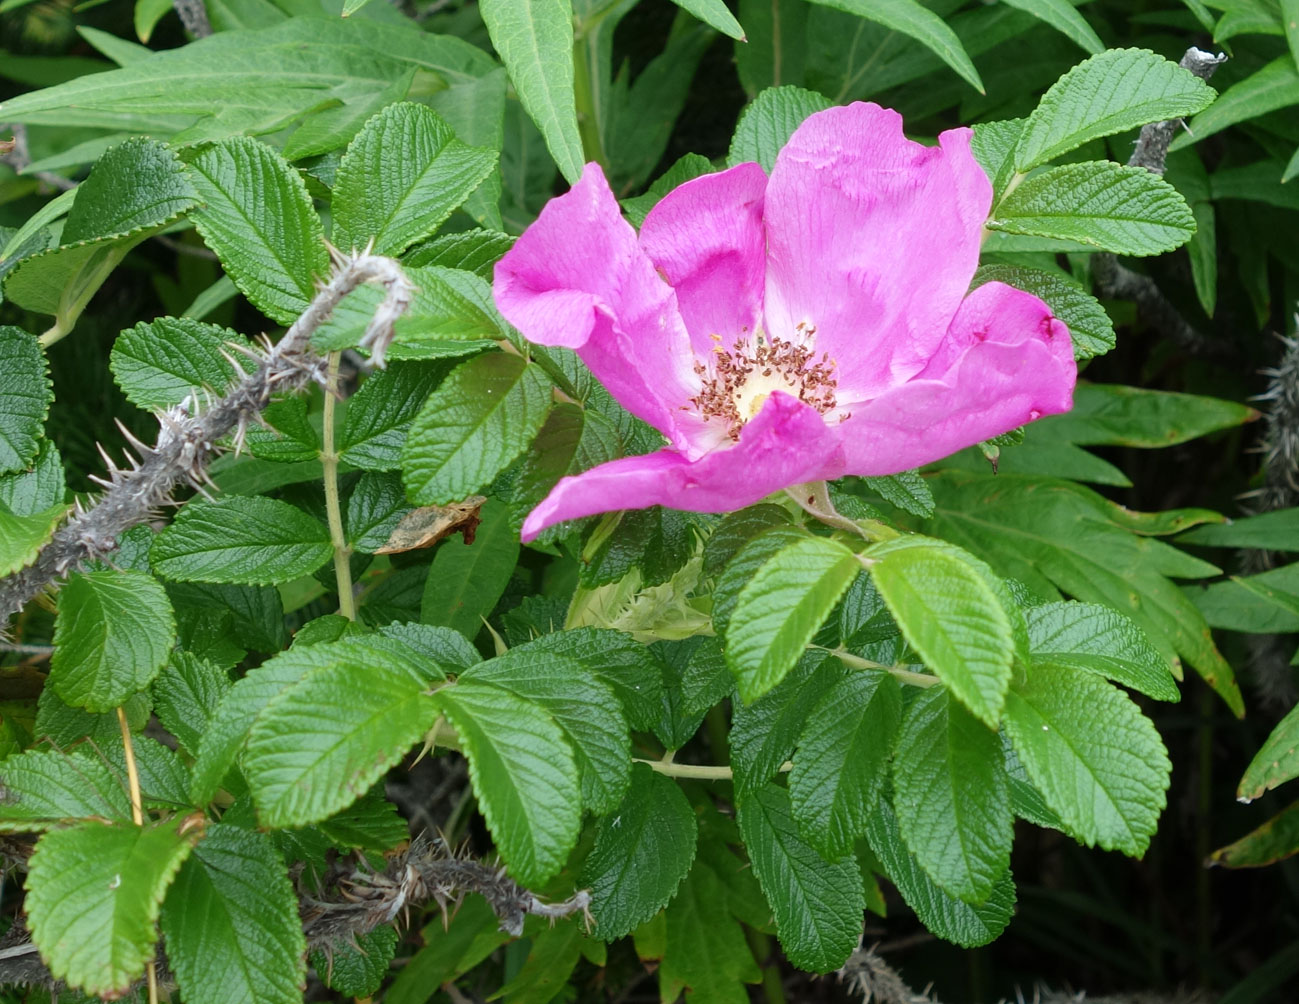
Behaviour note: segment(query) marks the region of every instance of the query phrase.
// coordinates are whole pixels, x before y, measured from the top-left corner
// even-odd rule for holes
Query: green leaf
[[[939,541],[910,537],[878,545],[867,552],[871,577],[906,640],[926,664],[976,717],[994,729],[999,719],[1015,653],[1015,631],[1002,588],[988,566],[967,552]]]
[[[630,785],[620,805],[596,823],[594,847],[583,864],[578,884],[591,890],[596,935],[609,942],[619,939],[655,915],[673,896],[694,862],[698,830],[693,809],[675,782],[642,764],[634,765]]]
[[[526,958],[517,972],[493,997],[502,999],[507,1004],[548,1004],[570,989],[570,980],[574,970],[588,944],[578,923],[570,918],[558,925],[538,926],[531,939]]]
[[[690,1000],[702,1004],[747,1004],[749,997],[742,984],[759,982],[761,975],[740,925],[733,917],[727,888],[716,870],[700,856],[665,911],[666,936],[659,973],[661,999],[678,1000],[684,990]]]
[[[251,359],[242,359],[230,345],[245,345],[247,340],[230,329],[185,318],[163,317],[150,322],[142,322],[122,332],[114,342],[110,357],[110,367],[117,382],[130,401],[142,408],[167,408],[179,403],[195,391],[207,389],[219,396],[253,367]],[[240,360],[240,368],[231,365],[229,358]]]
[[[343,943],[331,946],[327,953],[318,949],[311,952],[310,961],[328,987],[345,996],[360,999],[370,997],[377,993],[387,976],[399,940],[395,927],[384,925],[356,937],[355,944]]]
[[[458,734],[461,747],[469,761],[471,783],[494,840],[512,875],[525,886],[539,885],[561,868],[578,837],[581,812],[579,777],[573,755],[559,727],[542,708],[502,688],[482,682],[466,681],[440,689],[433,698]]]
[[[50,684],[66,703],[96,712],[107,712],[150,684],[168,659],[175,637],[175,621],[165,589],[150,575],[137,571],[109,571],[74,573],[59,594],[59,614],[55,626]]]
[[[1063,272],[1057,273],[1005,264],[992,264],[979,267],[970,285],[975,288],[989,281],[998,281],[1038,296],[1068,328],[1077,360],[1088,359],[1109,352],[1115,345],[1113,322],[1099,301]]]
[[[833,102],[819,93],[790,85],[765,89],[741,112],[727,157],[727,167],[733,167],[744,162],[758,162],[768,173],[772,170],[778,153],[801,123],[812,114],[829,108]]]
[[[1010,872],[1004,873],[985,902],[975,907],[947,894],[928,877],[902,841],[893,807],[884,800],[868,818],[868,841],[884,872],[927,929],[933,934],[967,949],[987,944],[999,936],[1011,919],[1015,902],[1015,888]]]
[[[421,622],[445,626],[471,638],[478,634],[486,617],[491,613],[513,575],[520,551],[518,536],[511,526],[508,507],[497,499],[489,499],[480,509],[481,519],[471,544],[466,544],[458,537],[450,537],[440,545],[434,556],[421,601]]]
[[[68,510],[68,506],[59,503],[45,510],[28,515],[15,515],[5,506],[0,506],[0,575],[8,575],[34,562],[45,544],[50,538]]]
[[[189,214],[205,243],[219,256],[223,267],[251,303],[278,323],[290,324],[314,298],[316,279],[329,273],[323,230],[301,176],[274,150],[257,140],[238,136],[204,150],[190,165],[191,176],[205,205]]]
[[[101,156],[88,177],[76,190],[75,200],[62,229],[61,247],[25,258],[5,280],[4,295],[27,309],[57,317],[51,335],[68,333],[93,294],[132,247],[198,203],[198,195],[175,151],[156,141],[135,136],[111,148]]]
[[[641,586],[646,587],[664,584],[689,561],[695,550],[695,538],[687,517],[677,511],[659,506],[628,510],[621,514],[616,525],[579,569],[580,583],[589,588],[621,581],[634,568],[639,570]]]
[[[1082,486],[1058,480],[1003,474],[994,477],[949,471],[928,478],[938,503],[937,515],[926,524],[926,531],[959,542],[983,556],[1001,575],[1019,580],[1039,599],[1056,600],[1062,591],[1080,600],[1108,605],[1129,615],[1172,666],[1178,654],[1184,656],[1238,714],[1244,709],[1232,669],[1215,647],[1203,616],[1167,575],[1198,579],[1217,574],[1216,568],[1141,533],[1168,532],[1184,520],[1185,513],[1169,512],[1165,526],[1152,526],[1153,516],[1124,510]]]
[[[923,478],[915,470],[887,476],[865,477],[861,480],[874,492],[891,504],[915,516],[927,517],[933,514],[934,502],[932,495]]]
[[[436,716],[437,708],[427,690],[443,674],[414,657],[399,659],[370,639],[357,639],[355,650],[368,656],[364,663],[343,659],[308,673],[266,705],[252,725],[244,758],[244,768],[263,827],[297,826],[317,822],[346,807],[362,795],[427,732]]]
[[[31,466],[40,448],[44,424],[53,395],[50,381],[47,375],[45,356],[37,339],[22,329],[7,325],[0,325],[0,473],[15,471]]]
[[[1239,801],[1248,802],[1299,774],[1299,708],[1298,704],[1275,727],[1248,765],[1237,789]]]
[[[160,574],[173,580],[226,583],[269,584],[288,581],[316,570],[334,554],[325,525],[288,503],[259,496],[225,496],[212,502],[196,501],[183,506],[173,523],[157,535],[150,552],[152,567]]]
[[[1149,390],[1129,386],[1080,383],[1076,389],[1074,407],[1071,412],[1043,420],[1053,437],[1084,445],[1109,445],[1145,448],[1159,448],[1179,444],[1219,430],[1235,427],[1258,418],[1258,412],[1242,404],[1205,396]]]
[[[620,201],[625,213],[635,227],[641,227],[650,210],[669,192],[685,182],[712,172],[714,169],[711,161],[699,154],[687,153],[671,165],[668,170],[658,177],[644,194]]]
[[[229,675],[209,661],[182,651],[173,651],[167,665],[153,682],[154,711],[163,727],[175,737],[183,750],[196,755],[203,735],[207,731],[219,703],[231,686]]]
[[[1217,93],[1201,79],[1158,54],[1142,49],[1112,49],[1098,53],[1069,71],[1047,91],[1027,121],[1014,158],[1017,170],[1024,173],[1094,139],[1154,122],[1180,118],[1201,111],[1213,102]]]
[[[52,686],[45,686],[38,699],[36,720],[33,735],[40,738],[46,738],[58,748],[67,748],[85,739],[90,739],[99,744],[110,745],[121,738],[120,725],[115,709],[111,712],[96,714],[67,704],[60,699]],[[147,722],[151,711],[151,693],[146,690],[132,695],[121,706],[125,712],[130,730],[134,733],[141,731]]]
[[[231,1002],[264,1002],[268,1004],[293,1004],[301,1001],[306,946],[297,909],[297,899],[285,868],[285,862],[266,835],[227,824],[213,823],[175,878],[163,906],[161,922],[166,939],[168,960],[177,977],[187,1004],[227,1004]]]
[[[971,145],[971,152],[994,185],[993,206],[999,202],[1011,180],[1015,176],[1013,155],[1027,119],[1000,120],[976,124],[972,127],[974,133]]]
[[[443,118],[426,106],[409,102],[394,103],[367,121],[339,162],[333,193],[334,243],[345,249],[372,245],[375,254],[396,255],[433,233],[491,172],[496,159],[492,151],[463,144]],[[393,150],[403,151],[401,157],[392,157]]]
[[[176,609],[202,610],[219,616],[229,613],[231,629],[237,633],[241,644],[251,650],[267,653],[279,652],[289,644],[289,637],[285,627],[283,602],[279,591],[271,586],[262,586],[172,582],[166,587]]]
[[[509,0],[482,0],[480,11],[494,46],[500,55],[522,104],[543,135],[554,161],[571,185],[580,178],[585,160],[574,100],[573,15],[571,0],[543,0],[522,4]]]
[[[1109,162],[1088,162],[1054,167],[1031,176],[1002,199],[985,225],[991,230],[1074,241],[1119,254],[1142,256],[1165,253],[1185,243],[1194,234],[1194,221],[1190,208],[1173,186],[1143,168],[1122,166]]]
[[[559,658],[575,660],[583,664],[587,671],[610,687],[620,699],[630,725],[637,730],[651,730],[657,722],[664,698],[663,687],[664,666],[651,649],[621,631],[591,627],[583,627],[546,634],[528,643],[529,650],[549,652]]]
[[[1038,605],[1027,609],[1025,614],[1034,663],[1046,662],[1092,671],[1159,700],[1178,701],[1181,696],[1167,662],[1131,620],[1112,608],[1095,604],[1059,602]]]
[[[784,525],[778,524],[751,537],[725,565],[714,589],[712,617],[715,633],[724,638],[739,595],[762,565],[782,549],[806,539],[809,535],[804,527],[789,525],[787,520]]]
[[[418,245],[404,256],[403,261],[408,267],[439,266],[471,272],[486,281],[491,281],[495,264],[514,245],[515,237],[496,231],[481,229],[441,235],[426,244]]]
[[[1292,56],[1287,54],[1279,56],[1246,78],[1233,84],[1220,94],[1214,104],[1191,120],[1185,133],[1175,138],[1169,149],[1175,151],[1231,126],[1266,114],[1299,103],[1299,70]]]
[[[932,687],[922,693],[905,708],[893,762],[894,806],[903,840],[920,865],[940,887],[961,900],[975,905],[985,902],[1009,867],[1013,825],[1000,739],[953,700],[945,688]]]
[[[529,364],[519,356],[496,352],[482,355],[462,364],[432,393],[410,427],[401,462],[409,496],[418,504],[439,504],[459,500],[482,489],[524,450],[542,426],[551,402],[551,385],[540,366]]]
[[[122,779],[101,758],[83,746],[68,752],[32,749],[6,757],[0,763],[0,789],[3,793],[3,814],[0,818],[0,832],[23,832],[42,831],[67,822],[95,817],[123,822],[131,820],[131,809]]]
[[[1086,51],[1097,55],[1106,49],[1105,45],[1083,17],[1068,0],[1005,0],[1007,5],[1025,11],[1059,31]]]
[[[458,673],[479,663],[482,657],[466,637],[448,628],[414,623],[394,623],[380,628],[379,633],[399,641],[421,655],[432,660],[448,672]]]
[[[630,782],[631,740],[621,704],[610,688],[597,678],[591,678],[582,662],[557,656],[542,646],[535,648],[525,643],[498,657],[480,663],[461,674],[459,680],[473,680],[498,686],[545,710],[559,726],[572,749],[580,777],[582,806],[599,815],[613,811],[622,800]]]
[[[371,373],[362,384],[360,390],[349,400],[339,439],[340,458],[352,466],[371,471],[397,470],[400,466],[401,449],[411,422],[429,394],[446,373],[446,364],[433,362],[406,362],[392,364],[385,370]]]
[[[522,460],[510,496],[512,526],[520,529],[528,513],[546,497],[562,477],[574,475],[621,456],[621,445],[615,425],[598,412],[563,401],[551,409],[538,435]],[[628,520],[624,520],[592,557],[592,563],[582,565],[583,583],[588,584],[589,571],[600,554],[606,553],[615,538],[620,541],[632,536]],[[663,562],[646,560],[641,563],[645,586],[667,580],[676,569],[665,571]],[[571,532],[576,523],[565,521],[544,532],[538,542],[558,541]],[[676,525],[661,516],[653,519],[660,532]],[[683,536],[690,538],[681,519]]]
[[[1229,868],[1253,868],[1271,865],[1299,851],[1299,802],[1295,802],[1245,836],[1224,847],[1215,850],[1208,859],[1208,863]]]
[[[733,711],[729,741],[736,793],[742,798],[755,791],[775,776],[793,753],[800,735],[813,709],[828,691],[842,678],[844,671],[840,663],[823,652],[812,650],[803,655],[791,672],[779,685],[752,704],[736,706]]]
[[[91,994],[117,996],[143,973],[146,961],[153,958],[158,937],[156,923],[165,891],[202,832],[188,817],[178,817],[144,826],[109,826],[92,822],[45,834],[30,858],[24,905],[30,932],[53,976]]]
[[[935,54],[981,94],[986,92],[978,72],[958,37],[949,25],[936,13],[915,0],[814,0],[814,2],[877,22],[887,28],[915,39]]]
[[[865,834],[867,821],[880,796],[901,715],[901,690],[895,679],[887,672],[866,670],[849,673],[823,694],[814,706],[799,737],[788,782],[791,806],[802,836],[826,858],[837,858],[851,852],[855,840]]]
[[[861,877],[855,857],[850,855],[827,862],[800,836],[791,812],[788,792],[769,784],[739,802],[738,821],[756,875],[775,915],[778,937],[791,963],[803,969],[824,973],[841,967],[860,940],[865,901]]]
[[[1013,687],[1006,703],[1005,725],[1020,761],[1051,809],[1059,815],[1069,833],[1087,845],[1119,850],[1137,858],[1144,853],[1164,805],[1171,767],[1162,742],[1152,723],[1127,696],[1093,673],[1062,666],[1033,665],[1025,683]]]
[[[385,546],[403,517],[414,510],[406,503],[404,489],[397,473],[379,473],[367,472],[359,478],[347,499],[344,521],[348,543],[356,552],[371,553]]]
[[[340,663],[363,667],[370,656],[368,647],[375,643],[369,639],[344,639],[337,642],[296,647],[273,657],[250,671],[233,686],[221,701],[202,736],[192,774],[191,793],[196,804],[204,805],[213,798],[236,758],[242,751],[254,721],[271,700],[297,683],[310,673]]]
[[[742,698],[747,702],[756,700],[781,681],[800,656],[861,569],[857,555],[841,543],[825,538],[805,536],[774,553],[760,565],[738,595],[725,632],[726,657]]]
[[[245,442],[252,456],[278,463],[303,463],[318,459],[321,446],[319,436],[308,415],[308,404],[305,397],[295,395],[270,402],[261,412],[261,419],[267,426],[256,425],[246,429]]]
[[[59,451],[51,440],[45,438],[40,445],[40,450],[28,469],[0,477],[0,502],[16,516],[33,516],[64,502],[66,494],[66,486],[62,461]]]
[[[721,33],[739,41],[745,41],[743,29],[722,0],[672,0],[678,5]]]

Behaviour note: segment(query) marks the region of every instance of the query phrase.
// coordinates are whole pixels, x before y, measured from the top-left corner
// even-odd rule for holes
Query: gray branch
[[[363,252],[349,257],[331,249],[335,271],[307,308],[275,346],[257,355],[258,368],[217,401],[193,416],[182,407],[159,413],[160,431],[152,448],[122,431],[137,453],[122,470],[107,457],[108,479],[98,479],[107,489],[90,509],[77,505],[71,518],[58,529],[33,564],[0,580],[0,618],[6,618],[75,568],[112,554],[121,533],[150,519],[181,483],[188,483],[201,491],[208,480],[207,467],[218,442],[232,433],[239,449],[247,426],[267,406],[273,393],[300,389],[313,381],[324,384],[324,360],[311,349],[310,338],[349,292],[368,282],[380,283],[387,291],[361,342],[370,348],[376,365],[382,365],[385,347],[393,336],[393,324],[408,308],[414,289],[396,260]]]

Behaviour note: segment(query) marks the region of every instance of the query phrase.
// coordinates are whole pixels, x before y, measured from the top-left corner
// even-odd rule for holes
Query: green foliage
[[[40,447],[40,436],[52,396],[52,389],[46,373],[45,359],[37,340],[21,329],[10,326],[0,326],[0,472],[12,472],[29,466],[35,459]]]
[[[241,363],[242,370],[232,365],[230,359],[239,359],[230,345],[239,346],[245,341],[233,331],[187,318],[163,317],[124,331],[114,343],[110,358],[110,366],[116,381],[128,398],[141,408],[166,408],[174,406],[197,391],[223,392],[250,367]]]

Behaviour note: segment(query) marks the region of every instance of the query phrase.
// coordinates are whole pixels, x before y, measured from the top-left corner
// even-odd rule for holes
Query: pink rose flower
[[[859,102],[814,114],[799,127],[779,154],[770,178],[758,164],[748,163],[684,183],[655,206],[638,234],[624,219],[599,166],[591,163],[569,193],[552,200],[495,268],[494,295],[502,314],[534,343],[572,348],[621,405],[662,433],[668,445],[650,455],[621,458],[560,481],[523,524],[524,541],[560,521],[608,511],[656,505],[701,512],[735,511],[787,486],[852,475],[885,475],[913,468],[1046,415],[1069,410],[1077,372],[1068,330],[1036,296],[993,281],[968,293],[992,196],[992,185],[970,152],[971,129],[948,130],[932,148],[905,139],[900,114]]]

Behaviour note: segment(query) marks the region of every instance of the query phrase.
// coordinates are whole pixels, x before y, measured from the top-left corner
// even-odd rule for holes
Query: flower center
[[[818,360],[811,345],[816,327],[803,322],[797,326],[794,339],[786,340],[760,331],[750,338],[738,338],[729,351],[719,344],[713,350],[710,367],[703,360],[695,362],[694,371],[703,381],[702,390],[692,401],[705,419],[718,418],[723,422],[729,439],[738,440],[743,426],[760,412],[771,393],[780,390],[814,408],[823,415],[835,408],[837,382],[833,374],[835,363],[823,352]],[[720,342],[720,335],[712,338]]]

